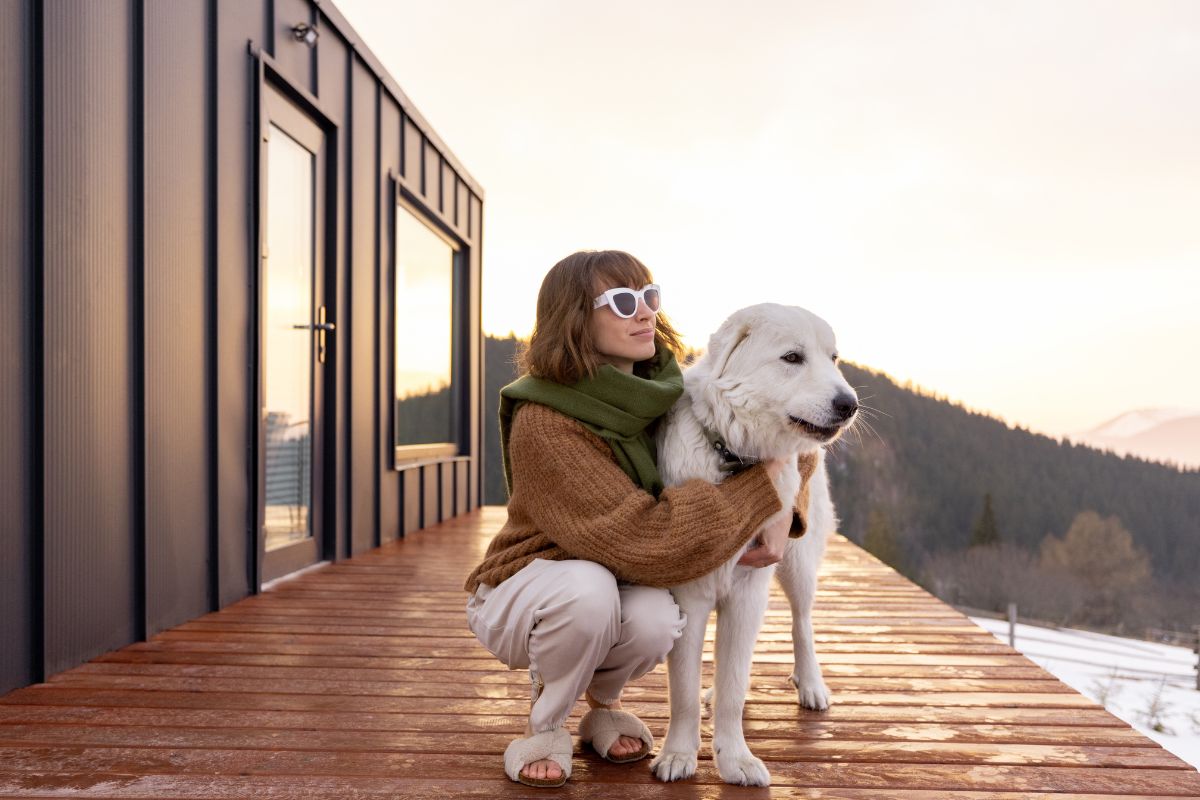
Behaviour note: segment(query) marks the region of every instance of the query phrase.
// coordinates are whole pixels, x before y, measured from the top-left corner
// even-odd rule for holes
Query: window
[[[395,228],[395,286],[394,309],[395,330],[394,401],[394,442],[397,467],[415,459],[458,455],[461,379],[455,367],[461,346],[461,337],[456,334],[461,319],[456,313],[456,264],[460,255],[455,243],[425,223],[403,201],[396,205]]]

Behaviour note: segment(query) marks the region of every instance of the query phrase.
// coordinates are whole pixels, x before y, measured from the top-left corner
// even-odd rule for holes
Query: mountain
[[[1110,450],[1119,455],[1130,454],[1157,461],[1169,462],[1186,467],[1200,467],[1200,412],[1189,409],[1145,409],[1128,412],[1087,431],[1069,435],[1070,440],[1104,450]]]

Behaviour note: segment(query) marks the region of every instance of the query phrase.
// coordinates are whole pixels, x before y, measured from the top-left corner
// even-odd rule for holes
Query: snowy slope
[[[1180,408],[1160,408],[1156,409],[1141,409],[1125,413],[1077,435],[1082,436],[1094,436],[1108,439],[1134,437],[1166,422],[1197,414],[1195,410]]]
[[[1114,452],[1120,455],[1129,454],[1152,460],[1173,462],[1184,467],[1200,467],[1200,414],[1194,410],[1171,408],[1132,411],[1110,420],[1090,430],[1066,435],[1072,442]]]
[[[1188,763],[1200,768],[1200,691],[1196,687],[1196,654],[1187,648],[1099,634],[1081,630],[1045,628],[1019,623],[1016,627],[1015,648],[1054,676],[1096,702],[1104,704],[1107,710]],[[971,620],[1008,643],[1008,622],[1003,620],[972,616]],[[1153,730],[1148,717],[1154,696],[1161,691],[1162,712],[1157,716],[1163,730]],[[1103,702],[1100,695],[1108,686],[1108,696]]]

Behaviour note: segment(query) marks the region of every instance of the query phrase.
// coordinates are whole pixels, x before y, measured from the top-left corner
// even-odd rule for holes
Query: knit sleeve
[[[657,499],[637,486],[615,463],[608,445],[576,421],[544,406],[525,402],[514,418],[509,442],[513,474],[513,496],[541,532],[570,555],[605,565],[619,578],[650,586],[672,586],[707,574],[733,556],[766,519],[781,508],[779,496],[761,464],[717,484],[698,479],[665,489]]]

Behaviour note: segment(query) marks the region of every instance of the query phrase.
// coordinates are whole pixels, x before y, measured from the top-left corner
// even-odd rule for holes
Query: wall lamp
[[[300,23],[292,27],[292,32],[295,39],[306,44],[309,48],[314,47],[317,41],[319,34],[318,30],[313,26],[307,23]]]

